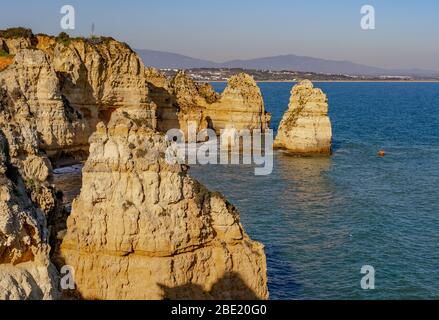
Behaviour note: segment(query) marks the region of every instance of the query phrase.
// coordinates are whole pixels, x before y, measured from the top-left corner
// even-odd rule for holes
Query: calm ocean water
[[[220,191],[240,210],[243,224],[252,238],[265,243],[268,262],[269,291],[271,299],[358,299],[439,298],[439,83],[315,83],[328,94],[333,127],[334,155],[327,158],[293,157],[281,152],[275,152],[274,172],[268,176],[254,176],[253,168],[245,166],[192,166],[190,174],[213,189]],[[291,83],[260,83],[267,110],[273,114],[272,127],[276,129],[289,101]],[[363,265],[373,265],[376,273],[376,289],[367,291],[360,289],[361,271]],[[386,149],[386,158],[380,158],[375,155],[380,148]],[[216,90],[221,91],[225,84],[215,83]]]
[[[315,83],[328,94],[333,127],[334,153],[331,157],[294,157],[281,152],[274,152],[274,172],[268,176],[255,176],[253,166],[191,166],[190,174],[214,190],[221,191],[240,211],[243,225],[251,237],[266,244],[270,299],[412,299],[439,298],[439,83]],[[272,127],[276,129],[289,101],[291,83],[260,83],[267,111],[273,114]],[[65,192],[67,204],[77,196],[80,188],[80,166],[56,170],[56,182]],[[373,265],[376,273],[376,289],[367,291],[360,289],[361,269],[362,265]],[[380,148],[386,149],[386,156],[380,159],[376,154]],[[221,91],[226,84],[214,83],[216,90]]]

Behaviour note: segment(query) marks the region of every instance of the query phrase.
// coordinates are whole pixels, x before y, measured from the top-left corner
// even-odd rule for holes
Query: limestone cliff
[[[207,127],[205,112],[206,101],[199,94],[195,82],[183,72],[179,72],[172,80],[171,85],[174,91],[176,102],[178,106],[178,110],[177,114],[179,122],[179,126],[187,137],[188,122],[193,122],[197,124],[197,130],[201,130]]]
[[[122,108],[137,118],[145,121],[151,128],[156,129],[156,107],[151,101],[148,95],[148,87],[143,64],[129,46],[110,38],[74,39],[68,38],[63,42],[56,38],[45,36],[37,36],[38,41],[37,48],[42,50],[49,54],[54,68],[60,76],[62,84],[61,89],[71,106],[82,112],[85,118],[89,120],[93,131],[98,121],[108,121],[112,112],[118,108]]]
[[[35,193],[48,199],[52,199],[50,193],[45,195],[48,190],[43,187],[39,192],[34,186],[27,186],[19,169],[10,162],[10,144],[0,128],[0,300],[8,299],[58,299],[60,295],[58,288],[58,272],[49,259],[49,235],[45,213],[42,209],[37,207],[32,200],[30,194],[34,195]],[[41,176],[41,170],[44,165],[43,159],[34,155],[27,158],[30,162],[25,167],[27,171],[27,179],[31,178],[33,173],[37,173],[36,179]]]
[[[88,152],[88,137],[94,132],[96,124],[101,121],[108,121],[113,111],[120,108],[144,121],[152,128],[156,129],[156,105],[150,100],[144,67],[138,57],[127,45],[109,38],[69,38],[66,34],[55,37],[40,35],[35,36],[29,31],[0,31],[0,44],[7,53],[15,54],[14,62],[4,71],[0,73],[0,77],[9,92],[13,91],[21,96],[20,103],[28,105],[34,117],[38,132],[42,137],[43,149],[51,156],[66,154],[83,154]]]
[[[164,156],[168,143],[155,130],[194,119],[203,127],[210,126],[207,110],[221,99],[208,84],[197,84],[182,74],[171,82],[154,69],[146,69],[128,46],[109,38],[73,39],[65,35],[54,37],[33,34],[29,29],[0,32],[0,48],[14,56],[13,63],[0,73],[0,299],[51,299],[59,297],[59,276],[48,256],[56,257],[58,268],[67,263],[75,267],[78,292],[82,298],[113,298],[118,299],[141,298],[268,298],[264,246],[250,240],[243,230],[236,209],[218,194],[210,192],[188,176],[186,166],[166,164]],[[67,230],[59,231],[65,227],[65,212],[60,209],[59,195],[52,185],[52,159],[68,155],[84,159],[91,151],[85,166],[81,196],[74,202]],[[60,255],[56,249],[65,232]],[[236,95],[251,96],[243,90]],[[255,110],[261,111],[260,103]]]
[[[259,129],[263,130],[268,129],[271,116],[264,110],[264,104],[261,92],[254,79],[249,74],[241,73],[230,78],[226,87],[219,100],[208,107],[207,114],[210,118],[213,124],[213,128],[218,131],[225,128],[229,125],[231,125],[238,130],[245,129]]]
[[[0,74],[0,228],[0,299],[51,299],[59,297],[58,284],[58,272],[49,260],[49,231],[48,220],[50,216],[55,214],[59,208],[55,191],[48,181],[51,177],[51,164],[46,154],[40,151],[39,147],[43,145],[37,127],[37,120],[34,116],[40,111],[35,106],[40,106],[45,113],[44,102],[48,95],[48,90],[42,89],[41,83],[30,87],[29,82],[33,81],[36,74],[41,73],[49,77],[50,71],[44,64],[44,55],[35,55],[36,62],[42,63],[40,67],[24,66],[30,61],[23,61],[21,53],[17,53],[17,60],[22,68],[16,72],[23,72],[22,77],[10,77],[10,73],[15,73],[15,67]],[[57,119],[56,114],[52,114],[54,123]],[[32,106],[27,101],[37,104]],[[34,92],[31,88],[39,90]]]
[[[23,49],[16,54],[13,63],[4,71],[0,73],[0,84],[8,94],[12,112],[28,125],[30,134],[38,135],[37,147],[44,150],[50,155],[61,149],[65,152],[72,151],[76,148],[80,149],[87,146],[88,135],[84,132],[91,131],[87,123],[83,118],[80,112],[71,107],[60,90],[60,83],[55,70],[49,60],[49,56],[42,51],[33,49]],[[5,119],[5,123],[9,120]]]
[[[154,68],[145,68],[145,75],[147,80],[149,91],[149,95],[151,99],[157,106],[156,114],[157,120],[157,130],[163,132],[167,132],[168,130],[181,127],[180,126],[178,115],[179,108],[177,104],[175,96],[171,87],[171,83],[167,77],[156,69]]]
[[[80,196],[74,201],[71,215],[68,220],[68,229],[61,248],[61,260],[75,268],[75,279],[79,295],[88,299],[197,299],[247,299],[268,298],[265,255],[262,245],[249,239],[241,226],[238,211],[219,194],[210,192],[187,174],[187,166],[167,164],[164,156],[169,144],[162,135],[154,132],[125,113],[116,111],[106,127],[102,122],[91,138],[90,155],[83,170],[83,184]]]
[[[37,92],[32,101],[24,101],[31,106],[43,105],[42,111],[38,111],[39,116],[38,129],[44,137],[45,149],[50,155],[88,153],[88,137],[94,132],[96,124],[101,121],[108,121],[113,111],[122,108],[144,121],[153,129],[157,129],[163,132],[173,128],[180,128],[186,132],[188,121],[196,121],[199,130],[209,127],[217,131],[231,126],[237,129],[265,129],[269,127],[270,116],[265,110],[261,93],[252,77],[243,73],[232,77],[222,95],[216,94],[211,85],[197,83],[183,72],[179,72],[172,80],[168,80],[155,69],[145,68],[137,56],[127,45],[109,38],[71,38],[64,33],[56,37],[44,35],[33,35],[31,31],[26,29],[0,31],[0,48],[8,53],[16,55],[15,61],[3,78],[8,78],[10,88],[19,79],[26,77],[26,72],[34,72],[33,77],[27,84],[30,88],[24,89],[20,86],[24,98],[27,99],[26,92]],[[56,113],[55,123],[50,124],[50,113]],[[69,123],[65,122],[61,113],[64,108]],[[38,90],[43,90],[45,96],[41,98]],[[38,81],[40,88],[34,88]],[[44,52],[45,56],[37,53]]]
[[[274,148],[281,148],[299,154],[331,154],[331,144],[332,134],[331,123],[328,114],[328,104],[326,95],[319,88],[314,88],[310,80],[303,80],[292,88],[290,102],[288,108],[281,121],[274,144]]]
[[[180,128],[185,134],[189,120],[196,123],[198,130],[209,128],[214,129],[219,134],[221,130],[227,127],[233,127],[237,129],[259,129],[263,130],[268,129],[271,116],[265,110],[262,95],[256,83],[252,77],[243,73],[234,76],[229,79],[227,87],[221,95],[217,94],[211,85],[206,83],[197,83],[184,72],[180,70],[172,80],[167,82],[164,76],[158,77],[156,73],[150,73],[149,78],[152,99],[158,106],[158,127],[160,131],[166,131],[173,128]]]
[[[17,54],[20,50],[35,47],[37,40],[35,36],[30,29],[20,28],[11,28],[6,30],[0,30],[0,49],[12,55]]]

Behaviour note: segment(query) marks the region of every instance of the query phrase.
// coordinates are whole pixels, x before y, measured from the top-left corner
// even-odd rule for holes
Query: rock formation
[[[149,91],[149,95],[152,101],[156,104],[157,108],[156,116],[157,118],[157,130],[163,132],[167,132],[168,130],[180,127],[178,116],[179,107],[178,106],[170,82],[167,77],[156,69],[152,68],[145,68],[145,75],[147,80]]]
[[[80,296],[87,299],[179,299],[186,298],[211,299],[241,299],[268,298],[265,255],[262,245],[249,239],[241,226],[238,211],[219,194],[210,192],[187,175],[187,166],[166,163],[164,155],[169,145],[163,135],[154,132],[123,112],[115,112],[107,126],[101,123],[91,138],[90,155],[83,170],[83,184],[80,196],[74,201],[71,215],[68,220],[68,229],[61,248],[61,260],[75,268],[75,279]]]
[[[270,115],[265,110],[261,93],[256,83],[251,76],[242,73],[232,77],[222,95],[217,95],[210,84],[194,82],[185,72],[179,72],[171,81],[154,69],[145,68],[137,56],[127,45],[109,38],[71,38],[64,34],[57,37],[42,35],[33,35],[30,30],[20,29],[0,32],[0,49],[10,54],[16,54],[15,60],[3,78],[9,80],[9,87],[20,83],[16,79],[25,79],[27,72],[33,72],[27,83],[23,83],[19,86],[23,99],[28,99],[25,91],[33,92],[32,101],[23,101],[38,111],[38,130],[43,136],[44,150],[52,157],[58,156],[62,153],[85,159],[88,148],[88,137],[94,132],[96,124],[101,121],[107,122],[115,109],[122,108],[147,122],[149,127],[165,132],[170,129],[180,128],[186,133],[188,121],[195,122],[199,130],[211,128],[217,131],[229,127],[239,129],[268,129]],[[51,112],[56,114],[55,123],[49,123]],[[39,90],[46,90],[43,94]]]
[[[61,297],[58,288],[59,278],[57,270],[49,260],[49,233],[47,223],[46,214],[53,209],[55,202],[53,194],[49,188],[37,180],[44,179],[48,170],[44,158],[36,155],[19,154],[24,157],[23,166],[26,170],[24,175],[11,161],[11,154],[18,150],[9,144],[8,140],[0,128],[0,300],[9,299],[55,299]],[[44,202],[47,206],[37,207]],[[3,107],[0,100],[0,111]],[[32,146],[28,149],[32,152]]]
[[[48,100],[53,97],[52,106],[56,112],[58,106],[56,96],[56,81],[52,82],[53,71],[47,66],[43,53],[27,52],[25,48],[23,52],[18,52],[15,58],[15,65],[0,73],[0,271],[0,299],[54,299],[60,296],[58,288],[58,272],[49,259],[50,250],[48,218],[59,210],[57,197],[54,189],[49,182],[52,170],[50,161],[40,149],[45,143],[43,134],[39,134],[39,115],[48,111],[44,108],[49,104]],[[60,112],[50,113],[52,128],[55,128]],[[54,129],[51,135],[56,135],[58,131]],[[44,129],[40,133],[49,132]]]
[[[292,88],[290,101],[288,109],[282,118],[274,144],[274,148],[279,148],[286,149],[291,152],[301,154],[331,154],[331,148],[332,131],[330,120],[328,116],[328,107],[327,98],[321,89],[314,88],[310,80],[303,80]]]
[[[169,82],[157,70],[144,68],[137,56],[128,46],[108,38],[72,39],[65,35],[54,37],[42,35],[34,36],[30,30],[19,29],[0,33],[0,47],[15,58],[0,75],[0,299],[55,299],[60,297],[58,272],[52,264],[51,259],[60,267],[66,264],[74,265],[76,284],[80,298],[116,299],[177,298],[268,298],[264,246],[250,240],[240,224],[238,211],[220,195],[210,192],[187,175],[187,167],[164,161],[168,143],[155,130],[194,119],[205,127],[209,126],[206,110],[220,99],[210,85],[196,83],[182,75]],[[52,185],[52,159],[68,155],[84,159],[91,152],[85,166],[81,195],[74,202],[66,230],[65,213],[60,205],[59,194]],[[159,102],[159,111],[154,101]]]
[[[236,130],[247,129],[251,130],[255,129],[268,130],[271,116],[264,110],[264,104],[261,92],[254,79],[249,74],[241,73],[230,78],[226,87],[220,98],[217,102],[213,103],[208,106],[207,115],[211,120],[213,124],[213,128],[217,131],[224,129],[229,125],[233,126]]]
[[[156,129],[156,106],[149,98],[145,69],[138,57],[127,45],[109,38],[99,38],[87,39],[64,36],[54,37],[43,35],[34,36],[31,32],[25,32],[21,30],[16,37],[9,32],[0,32],[0,44],[7,53],[15,54],[14,62],[0,76],[10,92],[15,91],[21,98],[20,103],[28,105],[34,117],[38,132],[42,137],[43,148],[52,158],[61,154],[71,154],[85,159],[88,148],[88,137],[94,132],[97,122],[108,121],[113,111],[122,108],[146,122],[151,128]]]
[[[179,71],[170,83],[175,97],[175,101],[178,108],[177,116],[179,123],[179,127],[185,134],[186,137],[189,122],[196,123],[197,127],[197,131],[207,128],[208,124],[206,118],[206,107],[208,103],[206,99],[199,90],[198,86],[185,72]]]
[[[32,48],[37,43],[37,39],[30,29],[20,28],[12,28],[5,30],[0,30],[0,49],[12,55],[17,54],[20,50],[25,49]]]
[[[65,152],[72,151],[76,148],[86,148],[88,137],[85,132],[90,130],[80,113],[71,107],[61,92],[59,80],[55,70],[50,63],[48,55],[42,51],[33,49],[23,49],[16,54],[13,63],[4,71],[0,73],[0,82],[5,90],[10,93],[10,99],[14,109],[26,123],[32,124],[35,128],[34,134],[38,133],[39,138],[37,147],[43,149],[50,155],[61,149]]]
[[[186,134],[188,121],[195,122],[198,130],[209,128],[214,129],[218,135],[223,128],[232,127],[238,130],[245,129],[268,129],[271,116],[265,110],[261,92],[253,78],[243,73],[235,75],[229,79],[227,87],[221,95],[217,94],[209,83],[196,83],[185,72],[179,71],[172,80],[167,82],[164,76],[159,77],[156,73],[150,73],[149,78],[151,97],[158,107],[158,127],[160,131],[165,132],[170,129],[179,128]]]
[[[97,123],[101,121],[108,121],[112,112],[118,108],[122,108],[139,119],[143,119],[151,128],[156,129],[156,107],[151,101],[148,95],[148,87],[143,64],[135,53],[125,44],[109,38],[81,39],[67,39],[64,43],[52,37],[38,36],[37,48],[45,51],[51,58],[54,69],[61,75],[62,92],[69,102],[71,106],[82,112],[85,118],[89,120],[93,132]]]

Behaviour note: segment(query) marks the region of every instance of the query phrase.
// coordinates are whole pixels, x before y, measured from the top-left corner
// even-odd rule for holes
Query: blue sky
[[[435,0],[306,0],[264,0],[234,0],[210,1],[206,0],[128,1],[96,0],[48,0],[44,1],[26,0],[16,0],[3,3],[0,13],[0,29],[19,25],[30,27],[36,32],[55,34],[61,32],[60,23],[61,16],[59,12],[62,5],[71,4],[76,8],[76,30],[68,33],[75,35],[90,35],[92,21],[96,26],[96,34],[107,35],[128,43],[133,47],[174,52],[216,61],[222,61],[239,58],[243,59],[282,54],[292,54],[305,55],[329,59],[346,60],[377,66],[393,68],[426,68],[439,70],[439,1]],[[367,4],[374,5],[376,12],[376,30],[363,31],[360,27],[360,8]]]

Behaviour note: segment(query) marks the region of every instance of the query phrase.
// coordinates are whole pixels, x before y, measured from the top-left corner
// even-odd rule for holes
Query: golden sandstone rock
[[[238,130],[245,129],[258,129],[263,130],[268,129],[271,116],[265,109],[261,92],[253,78],[249,75],[241,73],[231,77],[222,95],[217,94],[209,83],[202,84],[194,82],[185,72],[179,71],[169,83],[164,76],[159,77],[157,73],[149,72],[148,78],[152,100],[158,105],[158,127],[160,131],[165,132],[170,129],[181,129],[186,135],[188,122],[195,122],[198,131],[207,128],[214,129],[219,136],[221,130],[232,127]]]
[[[55,299],[61,297],[58,288],[59,279],[57,270],[49,259],[49,236],[45,216],[42,210],[34,205],[28,195],[24,181],[19,171],[15,169],[9,160],[10,159],[8,141],[0,129],[0,300],[9,299]]]
[[[47,222],[47,216],[55,213],[57,200],[53,188],[48,184],[51,174],[51,167],[49,159],[38,147],[42,145],[37,128],[36,121],[31,112],[31,107],[26,101],[20,88],[25,88],[30,99],[40,95],[32,90],[36,87],[29,87],[29,82],[36,80],[32,77],[34,69],[31,68],[23,73],[30,78],[15,78],[15,73],[7,71],[0,73],[0,225],[0,299],[52,299],[60,297],[58,272],[49,259],[49,228]],[[19,52],[18,59],[22,59]],[[44,90],[40,93],[44,96]]]
[[[39,50],[29,49],[23,49],[16,54],[13,64],[0,74],[0,80],[3,88],[7,91],[16,116],[30,125],[35,131],[28,133],[38,135],[38,147],[45,150],[50,156],[61,150],[65,152],[86,146],[88,137],[85,133],[87,124],[81,118],[80,114],[66,105],[60,87],[60,82],[47,54]]]
[[[241,73],[230,78],[224,91],[218,101],[210,105],[207,111],[207,115],[211,120],[213,124],[213,129],[218,131],[225,128],[229,125],[231,125],[238,130],[245,129],[251,130],[256,129],[264,130],[269,128],[270,114],[265,111],[264,104],[261,92],[254,79],[249,74]]]
[[[0,73],[0,78],[8,92],[14,92],[16,104],[25,105],[33,116],[38,132],[42,136],[41,147],[52,157],[62,154],[86,154],[88,150],[88,138],[94,132],[97,122],[108,121],[113,111],[122,107],[128,112],[145,121],[151,128],[156,129],[156,105],[150,100],[144,66],[138,57],[127,45],[109,38],[85,39],[70,39],[63,41],[57,38],[43,35],[26,38],[12,38],[0,39],[4,46],[16,53],[13,64]]]
[[[180,298],[195,299],[243,299],[268,298],[264,247],[249,238],[240,224],[238,211],[219,194],[210,192],[187,174],[187,166],[167,164],[164,155],[169,144],[162,135],[154,132],[125,113],[116,111],[106,127],[102,122],[90,139],[90,155],[83,170],[83,183],[80,196],[74,201],[71,215],[68,220],[68,229],[61,246],[61,259],[75,268],[75,279],[79,296],[88,299],[145,299]]]
[[[210,107],[217,104],[211,120],[217,129],[222,126],[220,120],[231,110],[229,104],[235,101],[243,107],[232,119],[241,127],[262,127],[266,117],[259,91],[251,78],[241,75],[231,85],[230,92],[220,98],[209,84],[197,84],[183,74],[169,82],[156,70],[144,67],[135,53],[126,45],[109,38],[70,39],[30,35],[0,39],[0,45],[15,55],[13,63],[0,73],[0,299],[59,299],[59,274],[49,257],[57,257],[58,268],[68,263],[74,266],[77,289],[81,298],[147,299],[154,298],[247,299],[268,298],[265,255],[262,244],[251,241],[242,228],[237,210],[219,194],[210,192],[187,175],[186,166],[166,164],[164,156],[167,146],[163,135],[156,132],[195,119],[203,126],[209,126]],[[84,159],[91,150],[85,166],[81,195],[74,202],[67,229],[62,231],[64,213],[51,183],[52,175],[51,160],[67,155]],[[63,239],[61,253],[57,251],[58,241]]]
[[[281,121],[274,144],[275,148],[285,149],[291,152],[301,154],[331,154],[332,129],[330,120],[328,116],[328,107],[327,98],[321,89],[314,88],[312,82],[308,80],[303,80],[292,88],[290,102],[288,108]]]

